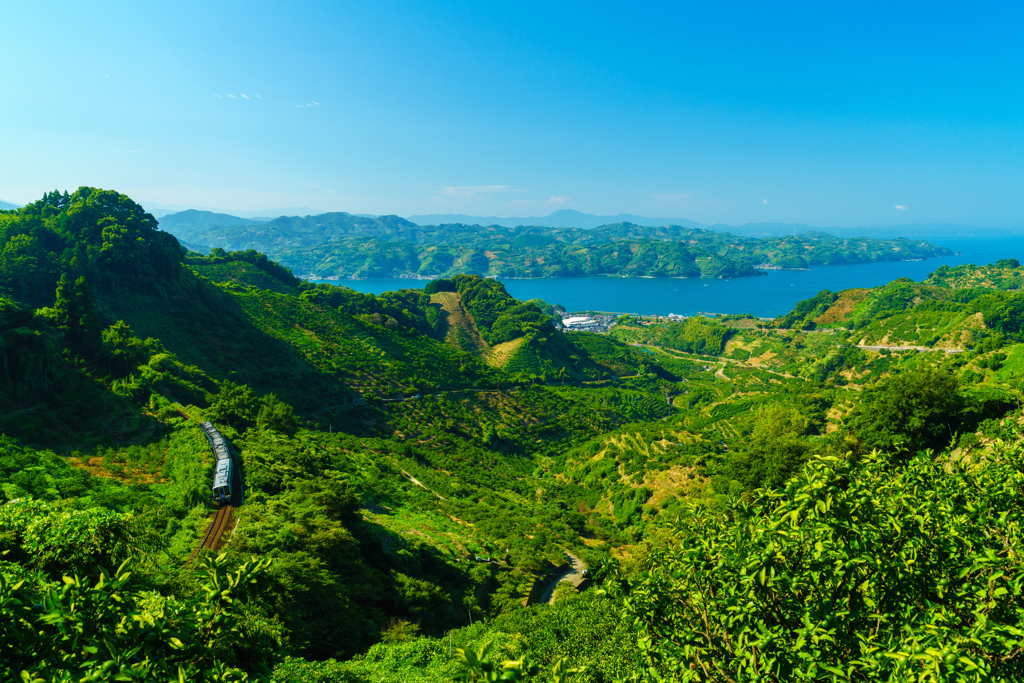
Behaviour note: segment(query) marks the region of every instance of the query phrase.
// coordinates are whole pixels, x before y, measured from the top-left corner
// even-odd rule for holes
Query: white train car
[[[204,430],[215,457],[215,467],[212,491],[215,502],[223,504],[230,503],[232,496],[231,484],[232,480],[232,458],[227,442],[217,429],[209,422],[203,422],[200,426]]]

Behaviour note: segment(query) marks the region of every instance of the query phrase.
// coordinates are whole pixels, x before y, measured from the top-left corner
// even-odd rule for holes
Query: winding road
[[[555,591],[559,583],[566,581],[571,582],[574,587],[579,585],[583,580],[586,574],[587,566],[581,559],[570,552],[566,551],[566,555],[570,558],[570,568],[561,574],[559,577],[552,581],[545,591],[540,602],[552,605],[554,602],[554,597]]]

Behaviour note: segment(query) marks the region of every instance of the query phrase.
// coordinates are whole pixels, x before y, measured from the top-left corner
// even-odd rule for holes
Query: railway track
[[[202,542],[191,554],[185,564],[185,568],[189,567],[203,549],[215,550],[219,547],[222,535],[229,525],[232,515],[233,507],[230,505],[224,505],[218,509],[213,519],[210,523]]]

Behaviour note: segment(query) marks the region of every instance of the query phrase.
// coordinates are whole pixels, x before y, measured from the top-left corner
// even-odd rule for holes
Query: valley
[[[1024,668],[1018,622],[1024,611],[1021,554],[1024,478],[1020,396],[1024,365],[1024,268],[1012,259],[981,266],[938,267],[927,279],[816,294],[775,319],[730,314],[655,321],[622,315],[606,332],[564,331],[553,302],[516,300],[489,272],[590,273],[583,264],[648,273],[686,272],[707,277],[749,274],[764,254],[821,253],[824,260],[893,258],[938,253],[927,243],[848,241],[816,235],[757,242],[685,228],[649,229],[624,224],[587,231],[495,228],[477,236],[493,255],[474,260],[451,246],[470,237],[461,227],[432,230],[394,220],[331,216],[331,229],[348,236],[309,246],[305,236],[324,237],[308,221],[240,226],[208,254],[186,249],[127,195],[82,187],[0,215],[0,661],[33,680],[116,673],[129,680],[414,682],[494,679],[608,683],[634,680],[686,681],[708,666],[704,680],[926,680],[953,680],[955,671],[977,672],[977,680],[1016,681]],[[217,552],[199,551],[216,506],[210,492],[213,458],[198,420],[210,420],[229,440],[245,473],[246,493]],[[433,272],[424,286],[373,295],[295,277],[295,262],[340,272]],[[667,245],[685,237],[693,245],[669,258]]]

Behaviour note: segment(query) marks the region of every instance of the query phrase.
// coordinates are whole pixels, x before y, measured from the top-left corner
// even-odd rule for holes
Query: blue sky
[[[123,191],[142,203],[241,210],[289,207],[401,214],[459,212],[483,215],[543,215],[557,209],[691,218],[704,223],[774,221],[843,226],[941,222],[1024,228],[1024,59],[1019,36],[1024,14],[1021,3],[744,3],[180,2],[40,2],[6,6],[3,17],[0,198],[24,204],[48,189],[94,185]]]

